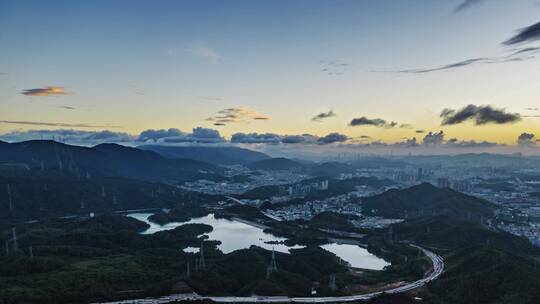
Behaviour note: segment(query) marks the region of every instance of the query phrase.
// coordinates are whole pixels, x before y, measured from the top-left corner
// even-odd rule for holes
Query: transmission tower
[[[12,197],[11,188],[10,184],[8,184],[7,187],[7,191],[9,204],[9,208],[10,212],[13,212],[14,208]]]
[[[277,264],[275,256],[275,252],[274,248],[272,249],[271,260],[269,265],[267,268],[267,280],[273,272],[277,272]]]
[[[205,264],[204,255],[204,250],[203,242],[201,242],[200,251],[199,263],[199,267],[200,271],[204,271],[206,266]]]
[[[331,290],[335,290],[337,289],[336,282],[335,274],[331,274],[333,275],[330,275],[329,282],[329,287]]]
[[[16,229],[15,227],[12,228],[13,244],[13,250],[16,251],[18,250],[17,236]]]

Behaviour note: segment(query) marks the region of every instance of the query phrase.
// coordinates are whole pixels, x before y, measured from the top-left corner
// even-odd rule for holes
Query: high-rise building
[[[450,188],[450,182],[448,178],[438,178],[437,183],[437,187],[442,188]]]

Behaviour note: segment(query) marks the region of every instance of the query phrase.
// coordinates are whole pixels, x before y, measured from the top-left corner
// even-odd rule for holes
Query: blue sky
[[[477,0],[464,10],[454,12],[463,1],[85,1],[1,1],[0,8],[0,133],[40,128],[55,129],[55,123],[79,129],[108,130],[136,134],[146,129],[177,128],[188,131],[198,126],[218,129],[226,138],[237,132],[325,135],[334,131],[352,137],[366,136],[385,142],[395,142],[418,135],[415,130],[442,131],[461,140],[490,141],[511,144],[522,132],[540,133],[540,126],[534,109],[540,106],[539,61],[532,55],[518,62],[480,63],[447,70],[424,73],[396,73],[401,70],[434,68],[474,58],[502,58],[517,50],[540,45],[534,41],[514,46],[501,45],[520,29],[539,22],[540,6],[534,1]],[[450,126],[441,126],[440,112],[446,108],[459,109],[470,104],[491,106],[522,116],[513,123],[477,125],[470,121]],[[348,126],[351,119],[360,117],[376,118],[410,127]],[[222,125],[215,125],[218,112],[228,108],[243,109],[241,117]],[[21,93],[28,89],[42,89],[50,86],[61,87],[67,94],[34,95]],[[331,109],[337,115],[314,123],[311,117]],[[50,125],[28,124],[24,122],[45,122]],[[252,119],[257,116],[268,119]]]

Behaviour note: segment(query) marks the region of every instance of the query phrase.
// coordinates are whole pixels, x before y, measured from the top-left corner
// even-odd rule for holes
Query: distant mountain
[[[98,176],[121,177],[152,181],[180,182],[197,179],[221,179],[222,168],[204,162],[187,159],[168,159],[154,152],[113,144],[103,144],[93,147],[85,147],[69,145],[52,141],[36,140],[3,145],[0,150],[0,163],[9,164],[23,164],[28,168],[42,168],[46,170],[54,169],[79,175],[89,174]]]
[[[491,203],[482,199],[460,193],[447,188],[443,189],[434,186],[428,183],[424,183],[405,189],[392,189],[375,196],[364,198],[362,201],[362,206],[364,213],[372,215],[377,215],[390,218],[395,218],[416,217],[426,215],[448,215],[473,221],[478,221],[492,216],[496,207]]]
[[[249,164],[248,167],[251,169],[256,170],[277,171],[282,170],[301,169],[305,169],[304,165],[298,162],[285,158],[269,158],[271,159],[266,159],[254,162]]]
[[[153,151],[158,153],[165,157],[172,158],[193,159],[219,165],[223,165],[246,164],[270,158],[269,156],[263,153],[242,148],[236,147],[213,147],[191,146],[174,146],[145,145],[137,147],[140,149]]]

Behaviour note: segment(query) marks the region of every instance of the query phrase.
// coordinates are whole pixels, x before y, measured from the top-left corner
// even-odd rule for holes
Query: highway
[[[99,302],[102,304],[161,304],[168,303],[172,301],[189,300],[201,300],[208,299],[218,303],[323,303],[350,302],[368,300],[383,293],[384,292],[383,291],[365,294],[334,297],[287,297],[265,296],[236,297],[232,296],[225,296],[215,297],[198,295],[194,293],[190,294],[178,294],[156,298],[137,299],[112,302]],[[386,293],[394,294],[407,292],[423,286],[429,282],[438,278],[444,272],[444,262],[441,256],[421,247],[412,244],[410,245],[422,251],[425,255],[431,259],[433,267],[422,279],[402,285],[396,288],[388,289],[384,291]]]

